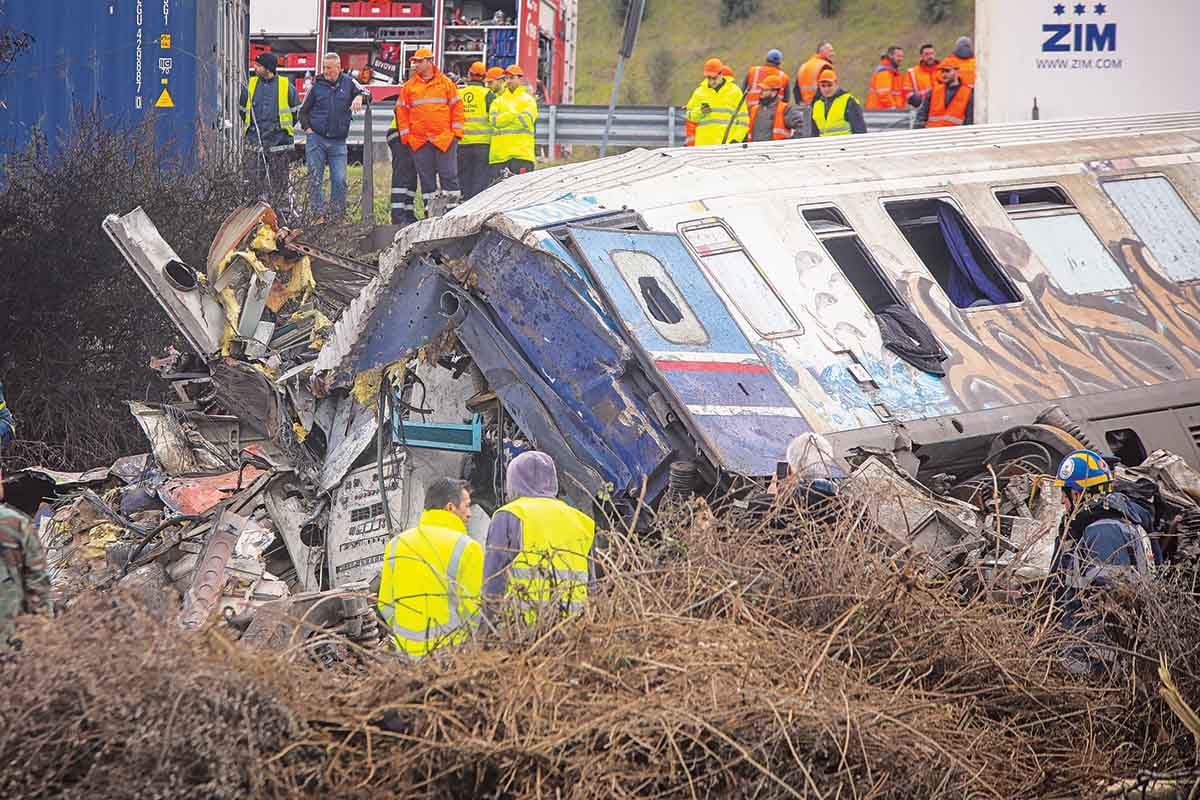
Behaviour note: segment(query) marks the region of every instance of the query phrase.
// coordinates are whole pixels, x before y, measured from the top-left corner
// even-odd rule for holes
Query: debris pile
[[[603,558],[607,573],[584,616],[537,631],[488,630],[446,657],[409,665],[351,646],[348,659],[320,669],[320,645],[299,643],[265,653],[230,644],[226,629],[210,625],[187,637],[110,596],[92,593],[60,621],[23,623],[23,656],[0,667],[0,679],[23,688],[0,699],[0,754],[11,767],[0,776],[4,796],[56,795],[82,785],[98,795],[154,794],[169,786],[176,796],[635,797],[1097,797],[1118,778],[1127,779],[1128,798],[1167,775],[1184,797],[1195,783],[1193,739],[1181,719],[1157,696],[1159,652],[1132,650],[1132,671],[1101,686],[1064,675],[1055,656],[1067,643],[1038,607],[962,597],[949,583],[925,581],[910,560],[889,555],[857,502],[846,504],[835,520],[817,525],[783,499],[757,527],[735,514],[714,516],[702,501],[659,510],[647,540],[615,533]],[[1179,610],[1179,590],[1171,583],[1142,601],[1162,626],[1159,642],[1179,697],[1196,704],[1200,670],[1192,643],[1200,632],[1200,611],[1194,603]]]

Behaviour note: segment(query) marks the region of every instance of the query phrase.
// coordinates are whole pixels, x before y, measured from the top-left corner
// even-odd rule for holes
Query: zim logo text
[[[1046,36],[1041,48],[1042,52],[1096,52],[1115,51],[1117,47],[1117,23],[1100,24],[1092,23],[1048,23],[1042,25],[1042,31]]]

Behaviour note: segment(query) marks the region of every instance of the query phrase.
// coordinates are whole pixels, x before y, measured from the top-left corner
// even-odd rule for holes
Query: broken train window
[[[1008,213],[1013,223],[1058,286],[1070,294],[1083,294],[1130,289],[1131,284],[1112,256],[1064,191],[1056,186],[1006,187],[995,192],[995,197]]]
[[[928,373],[939,376],[946,375],[942,363],[949,357],[925,322],[907,308],[882,272],[855,231],[835,206],[800,208],[805,222],[867,307],[875,316],[884,346],[908,363]]]
[[[660,261],[650,253],[628,250],[614,250],[608,255],[633,294],[646,317],[663,338],[671,343],[683,345],[703,345],[710,340],[707,332]]]
[[[1168,277],[1175,281],[1200,280],[1200,223],[1170,182],[1163,176],[1142,177],[1104,181],[1101,186],[1126,219],[1138,237],[1145,244]]]
[[[969,224],[958,208],[948,198],[923,198],[883,202],[884,208],[915,253],[955,306],[961,309],[990,306],[1020,302],[1020,296],[982,240]]]
[[[715,219],[679,225],[681,235],[695,253],[707,272],[758,334],[767,339],[774,339],[803,334],[803,327],[781,300],[774,288],[743,246],[724,223]]]

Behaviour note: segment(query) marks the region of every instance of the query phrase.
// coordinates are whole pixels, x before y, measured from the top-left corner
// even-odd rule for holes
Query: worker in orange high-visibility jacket
[[[904,91],[905,103],[910,106],[919,107],[938,82],[938,62],[933,44],[923,44],[920,49],[919,61],[916,65],[905,72]]]
[[[898,110],[904,108],[903,81],[900,68],[904,55],[903,49],[894,45],[887,48],[870,79],[865,110]]]
[[[818,92],[818,76],[824,69],[833,67],[832,59],[834,54],[833,45],[828,41],[821,41],[818,46],[815,54],[806,61],[799,69],[796,76],[794,97],[797,102],[811,105]]]
[[[954,127],[973,124],[973,88],[961,80],[957,63],[944,58],[939,66],[940,82],[931,92],[929,97],[924,101],[917,114],[916,128]]]
[[[804,123],[804,115],[801,108],[785,101],[782,96],[787,85],[787,78],[780,75],[769,75],[762,82],[760,103],[749,110],[749,127],[750,133],[747,141],[759,142],[792,138]]]
[[[972,88],[976,83],[976,60],[972,42],[969,37],[963,36],[956,40],[955,48],[950,55],[946,56],[942,63],[949,63],[955,65],[958,69],[961,82]]]
[[[412,151],[413,172],[409,174],[406,188],[414,200],[418,178],[426,210],[443,205],[447,211],[457,206],[461,199],[457,146],[465,131],[465,113],[456,85],[438,69],[433,60],[433,53],[429,48],[421,47],[412,55],[412,75],[401,89],[396,102],[397,135]],[[415,215],[412,208],[406,210],[402,224],[415,221]],[[436,200],[440,190],[442,202]]]
[[[745,95],[747,109],[751,110],[758,104],[763,82],[769,76],[779,76],[784,86],[780,100],[788,101],[788,75],[781,67],[783,56],[779,49],[770,49],[767,54],[765,64],[750,67],[743,83],[743,91]]]

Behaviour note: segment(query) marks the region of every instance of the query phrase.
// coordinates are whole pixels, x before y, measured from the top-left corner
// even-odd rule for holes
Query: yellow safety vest
[[[278,103],[280,127],[290,136],[294,136],[294,120],[292,110],[289,101],[288,81],[279,77],[275,77],[278,89]],[[250,77],[248,85],[247,98],[244,110],[243,135],[248,131],[251,123],[251,107],[259,78],[257,74]]]
[[[482,588],[483,554],[481,546],[467,535],[465,525],[459,517],[448,511],[437,509],[423,511],[416,527],[405,531],[388,542],[385,548],[377,607],[391,630],[394,646],[410,656],[418,659],[440,648],[460,643],[467,638],[480,613],[480,596]]]
[[[815,98],[812,107],[813,120],[821,137],[852,134],[851,126],[846,117],[846,109],[851,96],[848,92],[838,96],[829,107],[827,115],[826,106],[821,97]]]
[[[490,111],[491,129],[489,163],[498,164],[517,159],[531,162],[535,161],[535,140],[534,136],[538,110],[536,99],[521,86],[515,91],[503,90],[493,100]]]
[[[696,88],[686,106],[686,119],[696,125],[695,146],[703,146],[744,141],[749,131],[748,111],[742,100],[742,90],[731,80],[727,79],[718,90],[714,90],[704,81]],[[705,102],[711,107],[708,115],[703,115],[701,107]],[[728,138],[724,138],[727,127],[729,131]]]
[[[463,103],[465,119],[465,125],[464,134],[460,141],[460,145],[488,144],[491,139],[491,125],[488,113],[486,98],[488,91],[482,84],[471,83],[459,89],[459,96]]]
[[[508,511],[522,521],[522,549],[512,563],[507,584],[507,596],[520,608],[527,623],[535,624],[541,609],[551,608],[561,613],[570,613],[582,610],[588,598],[589,560],[595,534],[595,523],[591,518],[556,498],[519,498],[502,507],[499,511]]]

